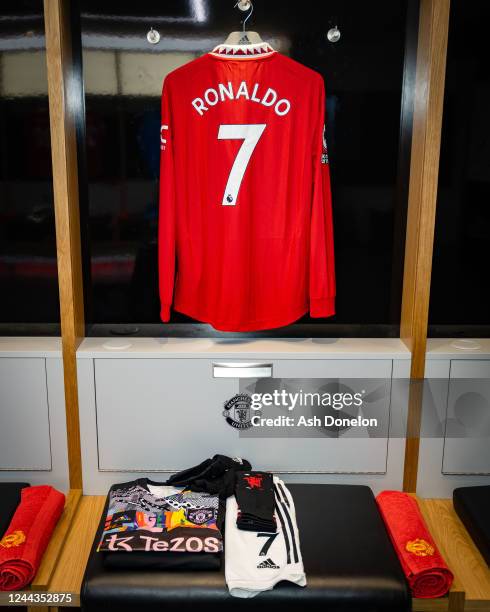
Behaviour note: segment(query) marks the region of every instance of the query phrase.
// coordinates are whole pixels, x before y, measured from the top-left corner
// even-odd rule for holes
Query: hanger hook
[[[243,11],[248,9],[248,5],[250,6],[250,10],[249,12],[242,22],[242,30],[244,34],[246,30],[246,24],[247,22],[250,18],[252,14],[254,9],[253,4],[251,0],[238,0],[235,5],[235,9],[237,7],[241,10]]]
[[[250,10],[249,12],[243,21],[243,26],[242,30],[244,34],[246,30],[246,24],[247,22],[250,18],[252,14],[254,9],[253,4],[251,0],[249,0],[250,6]]]

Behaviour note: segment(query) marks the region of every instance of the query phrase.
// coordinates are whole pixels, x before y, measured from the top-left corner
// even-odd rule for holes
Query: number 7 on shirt
[[[235,206],[238,194],[245,172],[254,150],[258,142],[266,127],[266,124],[221,124],[219,128],[218,135],[218,140],[233,139],[243,139],[243,142],[237,154],[231,169],[223,196],[222,203],[223,206]]]

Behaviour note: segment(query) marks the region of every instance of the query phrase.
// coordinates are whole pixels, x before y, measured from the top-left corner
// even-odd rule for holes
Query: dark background
[[[489,336],[490,332],[490,112],[490,53],[488,43],[488,25],[490,21],[490,3],[483,0],[467,2],[456,0],[451,5],[439,181],[429,320],[431,336]]]
[[[86,290],[89,333],[208,334],[213,330],[174,312],[170,326],[159,324],[156,229],[158,210],[158,135],[161,83],[166,73],[215,47],[233,30],[240,29],[241,12],[228,0],[171,1],[161,2],[104,2],[80,0],[83,75],[85,79],[87,210],[84,238],[87,244],[90,273]],[[272,40],[281,51],[324,75],[327,93],[328,140],[332,179],[337,280],[337,316],[327,320],[302,319],[301,323],[272,332],[276,335],[399,335],[399,326],[406,201],[405,186],[409,160],[406,154],[399,160],[404,59],[407,34],[407,1],[367,3],[350,0],[319,2],[312,0],[287,4],[277,0],[256,0],[254,13],[246,27],[257,30],[263,38]],[[337,23],[343,35],[336,45],[327,41],[326,32]],[[145,38],[151,25],[160,32],[161,42],[153,47]],[[417,10],[411,6],[411,40],[416,40]],[[406,90],[405,113],[409,115],[411,96]],[[413,52],[406,71],[413,69]],[[405,115],[404,131],[411,128]]]
[[[1,2],[0,11],[0,285],[0,333],[21,333],[26,330],[32,333],[59,333],[59,308],[52,176],[43,12],[43,0]]]

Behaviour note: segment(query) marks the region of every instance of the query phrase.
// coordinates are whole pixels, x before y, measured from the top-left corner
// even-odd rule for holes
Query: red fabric
[[[377,503],[391,539],[409,584],[413,596],[417,598],[435,598],[445,595],[453,583],[453,575],[438,550],[421,514],[416,500],[408,494],[396,491],[383,491],[377,497]]]
[[[44,552],[50,539],[53,530],[64,508],[65,496],[50,486],[25,487],[21,493],[21,501],[6,532],[0,541],[0,591],[8,591],[22,589],[32,581],[38,569]]]
[[[165,78],[162,97],[159,238],[159,280],[162,321],[169,321],[171,308],[225,331],[249,331],[285,326],[309,312],[313,318],[334,315],[335,281],[330,177],[324,129],[325,113],[325,95],[323,79],[320,74],[277,52],[250,57],[238,57],[238,50],[226,54],[219,51],[207,54],[173,71]]]

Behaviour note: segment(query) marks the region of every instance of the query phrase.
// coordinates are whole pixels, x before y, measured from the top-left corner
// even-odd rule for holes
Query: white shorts
[[[292,582],[300,586],[306,586],[306,578],[301,555],[294,503],[290,493],[282,481],[274,475],[274,485],[276,506],[275,515],[277,529],[275,533],[255,532],[239,530],[236,525],[238,506],[234,495],[227,499],[225,526],[225,575],[230,594],[235,597],[250,598],[263,591],[270,590],[279,582],[284,580]]]

